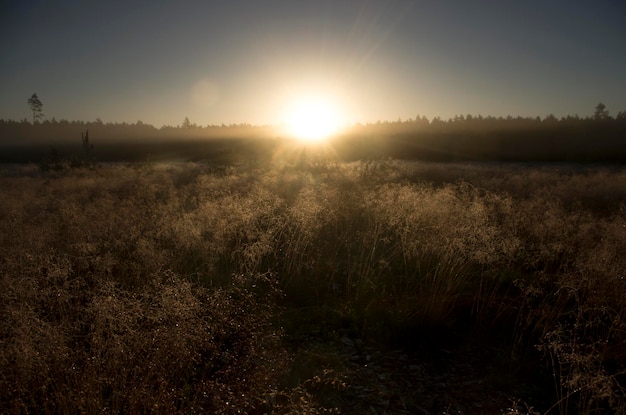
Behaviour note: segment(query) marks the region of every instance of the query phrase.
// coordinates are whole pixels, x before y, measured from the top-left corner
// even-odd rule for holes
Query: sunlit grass
[[[341,391],[333,388],[331,400],[314,394],[316,368],[306,368],[313,352],[293,352],[294,346],[318,338],[315,360],[341,370],[338,357],[318,355],[333,337],[349,334],[417,353],[437,348],[441,332],[461,337],[466,330],[475,330],[503,356],[512,373],[544,367],[543,377],[556,373],[552,404],[558,409],[587,413],[608,408],[623,409],[626,329],[625,260],[620,248],[626,245],[626,173],[622,170],[556,172],[548,169],[514,170],[494,166],[406,163],[393,161],[343,164],[306,159],[269,168],[215,168],[198,164],[162,164],[78,169],[0,178],[0,374],[0,413],[141,412],[167,413],[259,411],[281,413],[316,410],[329,405],[341,406]]]

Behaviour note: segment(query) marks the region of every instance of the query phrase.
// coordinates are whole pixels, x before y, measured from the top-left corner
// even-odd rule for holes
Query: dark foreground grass
[[[371,163],[309,163],[262,168],[219,168],[193,163],[101,167],[42,173],[34,170],[0,179],[0,413],[316,413],[334,410],[354,413],[371,408],[358,406],[365,372],[349,369],[362,348],[365,368],[374,356],[402,352],[398,366],[419,367],[407,361],[423,361],[445,373],[472,359],[476,365],[495,368],[480,379],[551,413],[623,413],[626,366],[626,171],[622,168],[403,163],[390,161]],[[429,392],[402,392],[403,412],[462,413]],[[487,411],[484,406],[475,406],[476,413]]]

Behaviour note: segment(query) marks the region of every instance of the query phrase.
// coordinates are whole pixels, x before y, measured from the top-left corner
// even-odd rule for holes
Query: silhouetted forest
[[[387,157],[415,160],[442,161],[563,161],[586,162],[620,162],[626,160],[626,113],[620,112],[616,118],[597,112],[593,117],[581,118],[577,116],[570,116],[559,119],[551,115],[544,118],[460,116],[446,121],[436,118],[430,121],[422,117],[414,120],[381,123],[356,127],[345,141],[347,151],[359,158],[370,158],[382,153]]]
[[[562,161],[585,162],[623,162],[626,158],[626,112],[622,111],[613,118],[603,104],[598,104],[593,115],[585,117],[569,116],[558,119],[552,115],[544,117],[502,117],[462,115],[446,120],[436,117],[431,120],[419,115],[413,119],[354,125],[329,141],[334,154],[342,160],[393,158],[434,161]],[[228,163],[251,159],[258,161],[268,160],[288,138],[277,128],[270,126],[255,126],[247,124],[198,126],[187,119],[179,126],[165,126],[158,128],[140,121],[133,123],[105,123],[98,119],[94,122],[45,120],[41,122],[0,120],[0,162],[36,162],[48,157],[67,157],[80,151],[81,142],[77,139],[88,130],[94,147],[93,157],[100,161],[184,160],[209,160]]]

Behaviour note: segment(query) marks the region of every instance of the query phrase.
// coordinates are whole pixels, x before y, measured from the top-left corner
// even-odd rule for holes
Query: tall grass
[[[286,383],[292,364],[288,339],[299,342],[293,318],[309,312],[308,324],[330,325],[333,318],[361,336],[418,353],[437,347],[442,338],[469,341],[468,331],[478,331],[504,354],[512,373],[541,373],[554,382],[550,412],[623,412],[626,362],[626,274],[626,172],[622,169],[578,169],[570,166],[517,168],[500,165],[447,165],[388,161],[371,163],[286,163],[273,167],[216,168],[193,163],[103,167],[0,177],[0,365],[1,411],[10,413],[109,412],[115,413],[306,412],[321,410],[305,379],[297,385]]]

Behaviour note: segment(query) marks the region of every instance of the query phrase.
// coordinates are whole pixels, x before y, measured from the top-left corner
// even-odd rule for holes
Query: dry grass
[[[463,342],[468,330],[478,330],[507,356],[505,363],[519,372],[543,373],[554,380],[550,411],[562,413],[623,412],[626,363],[626,255],[626,173],[623,169],[513,168],[509,166],[420,164],[389,161],[347,164],[303,163],[272,168],[214,168],[200,164],[113,166],[0,177],[0,389],[0,411],[10,413],[179,413],[234,412],[314,413],[341,407],[341,398],[323,401],[319,390],[338,383],[337,377],[314,374],[291,384],[293,342],[342,330],[418,352],[444,332]],[[309,313],[306,328],[289,321]]]

